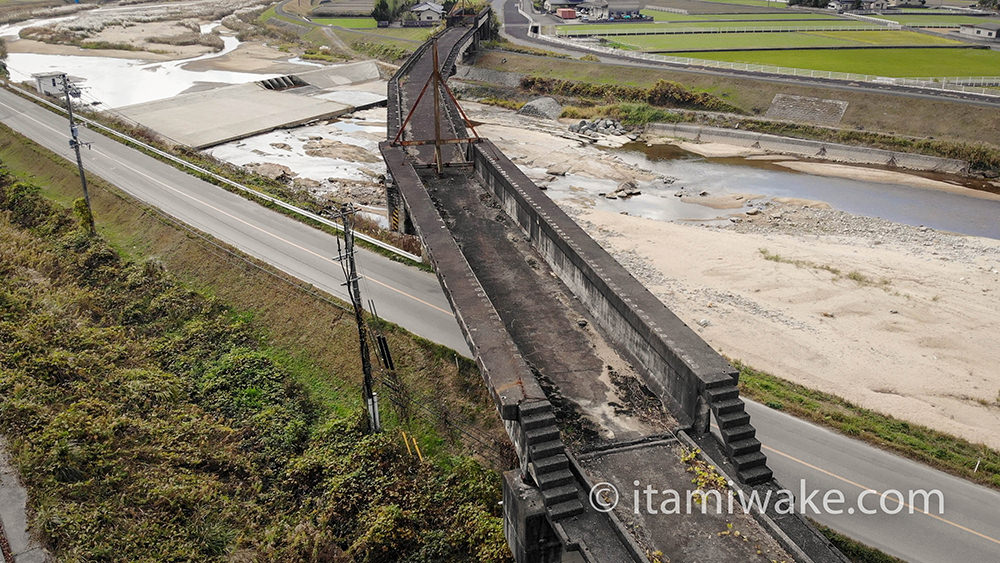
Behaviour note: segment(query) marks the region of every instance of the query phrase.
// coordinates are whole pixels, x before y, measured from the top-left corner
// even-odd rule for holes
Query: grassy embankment
[[[757,80],[688,73],[670,70],[654,70],[629,66],[568,60],[554,60],[543,57],[507,52],[488,52],[478,57],[476,65],[488,69],[600,85],[624,85],[650,89],[658,80],[679,81],[687,90],[711,94],[752,114],[762,114],[777,93],[847,101],[848,108],[839,128],[833,128],[758,120],[741,116],[707,116],[685,112],[679,115],[679,120],[703,122],[708,125],[749,127],[762,132],[916,152],[933,155],[968,159],[986,164],[1000,162],[1000,146],[993,131],[1000,129],[1000,114],[995,109],[951,101],[908,97],[886,93],[858,92],[814,86],[781,84]],[[495,86],[492,96],[523,101],[532,97],[522,89],[505,90]],[[564,100],[566,104],[599,106],[613,104],[614,100]]]
[[[79,189],[73,165],[0,126],[0,162],[44,187],[43,196],[5,171],[0,187],[0,337],[0,425],[31,494],[32,524],[59,557],[114,560],[254,558],[276,560],[346,557],[361,560],[505,559],[507,555],[498,517],[498,474],[455,452],[478,447],[483,459],[501,465],[503,434],[473,365],[391,326],[387,328],[399,368],[391,388],[379,386],[386,400],[382,411],[390,431],[377,437],[361,435],[355,327],[338,304],[169,221],[92,177],[94,210],[103,239],[85,235],[67,210]],[[422,463],[400,443],[400,428],[418,436],[427,463]],[[437,416],[428,416],[421,405],[432,405]]]
[[[980,484],[1000,489],[1000,452],[929,428],[899,420],[855,405],[836,396],[813,390],[741,364],[737,361],[733,364],[739,368],[741,393],[772,408],[830,427],[839,432]]]

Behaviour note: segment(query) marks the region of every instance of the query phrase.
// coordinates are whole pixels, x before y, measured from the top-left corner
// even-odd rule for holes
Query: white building
[[[43,95],[60,96],[64,95],[61,78],[64,73],[58,72],[47,72],[32,75],[36,82],[36,90]]]
[[[444,10],[442,5],[437,3],[428,1],[419,3],[408,10],[415,16],[418,21],[436,22],[441,20]]]
[[[994,23],[979,23],[977,24],[963,24],[960,28],[960,34],[982,39],[997,40],[1000,35],[1000,24]]]

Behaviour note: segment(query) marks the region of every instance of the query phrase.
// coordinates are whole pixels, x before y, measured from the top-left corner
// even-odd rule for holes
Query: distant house
[[[979,23],[975,24],[962,24],[959,31],[961,35],[966,35],[982,39],[997,40],[1000,36],[1000,24],[994,23]]]
[[[563,9],[570,8],[574,9],[581,4],[581,0],[545,0],[543,5],[546,11],[550,12],[554,12],[559,9]]]
[[[585,14],[589,20],[603,20],[609,18],[609,5],[607,0],[587,0],[578,4],[578,10]]]
[[[36,90],[41,94],[53,96],[64,96],[61,78],[64,73],[58,72],[47,72],[32,75],[36,82]]]
[[[863,10],[874,11],[887,9],[889,6],[889,0],[861,0],[861,9]]]
[[[415,17],[418,21],[425,22],[436,22],[441,20],[444,12],[443,6],[431,1],[418,3],[409,10]]]
[[[638,2],[610,0],[609,3],[609,19],[614,19],[618,20],[627,19],[637,19],[641,18],[640,11],[640,6]]]

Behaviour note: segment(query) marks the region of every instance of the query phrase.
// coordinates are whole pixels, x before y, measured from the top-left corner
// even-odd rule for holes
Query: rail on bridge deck
[[[433,60],[438,59],[442,76],[449,77],[457,59],[481,40],[490,20],[488,8],[476,16],[474,25],[447,27],[409,57],[388,84],[388,140],[379,145],[392,178],[387,194],[395,227],[417,232],[438,276],[520,460],[519,470],[504,474],[505,532],[517,561],[561,561],[572,551],[585,561],[645,561],[649,547],[671,546],[680,552],[677,524],[646,522],[627,531],[614,512],[597,512],[587,497],[594,474],[631,487],[633,477],[663,474],[680,465],[678,452],[693,439],[740,488],[777,488],[737,389],[738,372],[617,263],[486,138],[440,146],[446,173],[434,173],[434,145],[401,146],[391,140],[468,139],[467,125],[457,105],[443,92],[416,100],[433,73]],[[843,561],[842,556],[800,517],[777,521],[767,515],[754,516],[796,561]],[[634,376],[659,399],[654,410],[636,414],[650,398],[640,390],[630,395],[617,369]],[[724,545],[716,556],[731,560],[746,559],[746,555]],[[720,429],[721,441],[708,431],[713,417]],[[707,525],[694,518],[689,525]]]

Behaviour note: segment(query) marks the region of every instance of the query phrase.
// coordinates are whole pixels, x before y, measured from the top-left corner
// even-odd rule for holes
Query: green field
[[[558,34],[591,33],[595,32],[618,33],[633,31],[668,31],[692,29],[784,29],[807,28],[856,28],[860,27],[878,29],[879,25],[851,20],[835,19],[823,19],[807,21],[691,21],[669,23],[611,24],[582,24],[560,25],[556,27]]]
[[[961,43],[949,39],[906,31],[869,31],[854,32],[832,31],[830,32],[796,32],[792,33],[736,34],[633,35],[609,36],[607,39],[625,48],[647,51],[673,51],[701,49],[755,49],[801,47],[821,47],[879,45],[893,46],[900,45],[955,45]]]
[[[962,24],[993,23],[1000,23],[1000,20],[988,18],[972,16],[954,15],[907,15],[883,15],[875,17],[892,21],[905,25],[917,27],[921,25],[939,25],[946,24],[958,26]]]
[[[893,77],[961,76],[1000,76],[1000,52],[977,49],[888,49],[829,51],[806,50],[796,51],[756,51],[699,53],[699,58],[723,61],[740,62],[798,68]]]
[[[329,25],[353,29],[369,29],[377,27],[377,22],[373,19],[369,17],[342,17],[338,18],[315,18],[311,20],[315,23],[323,25]]]
[[[833,14],[799,13],[764,13],[716,14],[683,14],[671,13],[655,10],[643,9],[639,13],[653,18],[656,22],[698,21],[721,20],[783,20],[790,19],[807,20],[842,19]]]
[[[762,0],[703,0],[706,1],[716,3],[762,7],[775,8],[787,8],[787,4],[785,2],[781,2]]]

